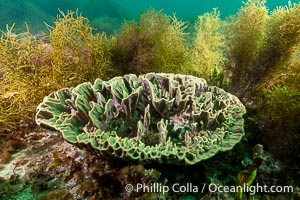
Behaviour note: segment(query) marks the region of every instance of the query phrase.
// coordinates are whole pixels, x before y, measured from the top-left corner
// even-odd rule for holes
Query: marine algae
[[[92,34],[92,29],[89,25],[87,19],[76,13],[70,11],[66,14],[60,11],[61,16],[58,17],[53,27],[48,26],[50,33],[49,37],[38,39],[30,33],[28,26],[26,32],[18,34],[13,33],[14,24],[12,27],[7,26],[7,31],[2,31],[2,35],[0,39],[0,111],[0,127],[13,128],[17,125],[23,123],[32,123],[34,116],[35,108],[45,95],[61,87],[68,87],[86,81],[92,81],[98,77],[109,78],[108,74],[113,74],[108,64],[109,60],[109,48],[106,42],[106,36],[103,34]]]
[[[187,50],[185,45],[184,30],[186,29],[187,23],[178,20],[175,16],[171,17],[154,10],[155,9],[151,9],[140,16],[139,22],[134,21],[126,22],[122,27],[114,42],[112,50],[112,64],[121,70],[123,74],[130,73],[140,74],[152,72],[170,72],[174,73],[183,72],[187,64],[188,58]]]

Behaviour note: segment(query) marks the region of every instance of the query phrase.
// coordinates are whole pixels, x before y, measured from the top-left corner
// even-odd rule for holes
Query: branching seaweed
[[[266,0],[248,0],[244,5],[239,11],[236,17],[233,21],[233,27],[229,37],[230,48],[229,50],[228,67],[231,72],[232,70],[232,81],[231,86],[232,90],[236,93],[241,93],[240,91],[245,89],[249,90],[249,81],[260,66],[256,65],[258,53],[263,46],[263,41],[265,33],[264,30],[264,26],[266,22],[267,14],[267,9],[264,4]],[[242,94],[238,94],[239,97],[243,96]]]
[[[69,86],[80,83],[84,81],[93,80],[99,77],[107,77],[109,69],[108,70],[109,54],[109,49],[106,36],[105,34],[93,34],[88,19],[82,16],[77,12],[70,11],[65,14],[61,10],[58,16],[54,27],[48,26],[50,33],[50,40],[53,53],[52,64],[53,62],[53,77],[63,85]]]
[[[187,24],[178,20],[175,16],[171,18],[166,15],[151,9],[141,15],[139,23],[135,22],[128,22],[124,24],[116,38],[113,49],[113,59],[112,61],[115,67],[120,68],[123,73],[132,73],[139,74],[153,72],[182,72],[188,60],[187,50],[184,43],[184,31]]]
[[[287,65],[300,42],[300,4],[290,4],[285,7],[279,7],[273,11],[269,16],[265,4],[265,0],[249,0],[239,11],[230,42],[232,46],[230,50],[228,67],[232,70],[232,77],[231,90],[240,97],[244,97],[252,88],[263,80],[271,73]]]
[[[92,34],[92,28],[88,25],[88,20],[77,13],[69,12],[65,14],[61,12],[62,17],[58,16],[54,27],[47,26],[50,30],[50,38],[42,39],[38,39],[30,33],[28,26],[26,32],[18,34],[13,33],[14,26],[11,27],[7,26],[7,31],[2,31],[2,35],[0,39],[0,127],[12,128],[21,122],[33,122],[35,109],[39,102],[48,94],[54,90],[64,86],[67,87],[86,81],[92,81],[98,77],[109,78],[108,74],[113,75],[112,70],[109,70],[109,47],[105,34]],[[50,43],[45,42],[50,40]]]
[[[211,80],[213,76],[217,73],[218,74],[225,70],[224,65],[226,60],[225,53],[226,46],[224,42],[225,38],[224,34],[222,34],[220,30],[221,26],[221,21],[219,17],[220,13],[216,9],[211,13],[207,13],[201,16],[199,16],[197,21],[195,25],[196,36],[193,42],[191,56],[191,68],[192,74],[195,74],[208,80]]]
[[[33,117],[35,108],[38,103],[48,91],[49,92],[53,86],[51,80],[47,76],[50,67],[47,46],[34,38],[29,31],[19,34],[12,33],[13,27],[7,27],[7,32],[2,32],[2,35],[0,39],[0,58],[1,56],[0,66],[2,77],[0,77],[0,126],[7,127],[12,126],[22,120],[26,120]]]

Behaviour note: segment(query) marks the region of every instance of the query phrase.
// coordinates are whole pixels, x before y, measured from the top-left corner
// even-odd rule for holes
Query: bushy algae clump
[[[7,31],[2,33],[0,40],[0,121],[0,127],[4,127],[9,128],[13,127],[21,121],[28,121],[32,119],[34,115],[34,108],[44,96],[52,90],[54,85],[52,80],[48,75],[51,71],[50,62],[50,54],[48,46],[44,45],[42,41],[36,39],[29,31],[19,34],[13,34],[13,27],[7,27]]]
[[[13,31],[14,26],[10,27],[7,26],[7,30],[2,32],[0,41],[0,128],[14,128],[21,123],[32,123],[34,117],[35,109],[38,104],[45,96],[61,87],[69,87],[87,81],[93,81],[99,77],[105,78],[114,75],[108,64],[108,53],[109,49],[105,34],[92,34],[92,30],[89,25],[88,20],[77,13],[73,12],[61,13],[58,17],[53,27],[48,26],[51,35],[38,39],[30,33],[29,27],[25,33],[15,34]]]
[[[238,13],[236,19],[232,21],[233,28],[228,40],[229,46],[229,55],[227,67],[232,73],[232,82],[230,88],[233,93],[240,97],[244,97],[252,91],[255,85],[259,84],[265,80],[269,75],[288,65],[300,42],[300,4],[290,4],[285,7],[279,7],[269,14],[265,5],[266,0],[248,0]]]
[[[220,17],[219,19],[220,13],[216,8],[212,13],[207,13],[198,17],[195,24],[195,37],[194,37],[190,55],[190,64],[191,66],[189,70],[192,74],[205,78],[207,80],[212,80],[215,75],[219,75],[225,72],[224,64],[226,60],[225,53],[225,35],[221,31],[223,25]]]
[[[65,14],[60,10],[60,15],[55,22],[55,26],[52,27],[48,25],[50,32],[50,42],[52,49],[54,55],[51,60],[53,64],[53,75],[60,84],[68,87],[72,85],[81,83],[84,81],[92,81],[100,77],[105,77],[108,75],[108,71],[112,71],[107,64],[109,61],[109,48],[106,36],[105,34],[93,34],[91,26],[89,24],[89,20],[76,12],[69,12]]]
[[[290,161],[298,163],[300,158],[299,152],[300,148],[300,122],[299,124],[300,118],[299,114],[300,112],[300,94],[299,90],[300,86],[300,64],[298,55],[293,55],[295,56],[291,63],[284,68],[276,71],[276,73],[272,73],[264,83],[258,85],[257,90],[260,91],[256,93],[255,97],[259,104],[259,108],[262,112],[258,113],[257,119],[261,122],[268,131],[264,135],[265,139],[268,140],[272,139],[272,144],[265,144],[275,154]],[[286,154],[291,155],[291,158],[286,158]]]
[[[187,25],[187,23],[178,20],[175,16],[171,17],[151,9],[140,16],[139,22],[132,21],[124,24],[113,42],[112,53],[112,64],[125,74],[130,73],[140,74],[152,72],[163,72],[182,73],[187,65],[188,57],[188,53],[185,44],[184,31]]]
[[[137,76],[132,74],[116,77],[108,81],[97,79],[93,85],[88,82],[81,84],[74,88],[67,88],[59,90],[47,96],[37,109],[36,124],[53,128],[61,132],[63,136],[67,141],[80,147],[85,147],[91,149],[101,156],[121,158],[128,160],[133,160],[143,163],[153,162],[179,164],[193,164],[212,157],[219,151],[231,150],[235,144],[239,142],[244,134],[242,115],[246,112],[242,103],[234,96],[217,87],[207,85],[204,79],[188,75],[157,73],[149,73],[145,75]]]

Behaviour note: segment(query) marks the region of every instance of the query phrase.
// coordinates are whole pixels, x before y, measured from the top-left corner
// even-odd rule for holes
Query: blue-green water
[[[218,8],[221,14],[221,17],[224,18],[230,15],[234,15],[243,4],[241,0],[230,1],[226,0],[208,0],[204,1],[198,0],[163,0],[145,0],[141,1],[125,0],[92,0],[88,1],[84,0],[67,0],[63,1],[55,0],[46,0],[42,1],[36,0],[25,1],[21,0],[17,0],[13,1],[3,0],[0,4],[1,11],[0,16],[0,28],[1,30],[5,29],[6,24],[11,25],[16,22],[16,27],[24,25],[24,21],[28,23],[34,32],[45,28],[44,22],[52,24],[57,14],[59,9],[65,12],[69,10],[74,10],[78,9],[82,14],[90,20],[92,25],[99,23],[99,21],[107,23],[108,29],[116,28],[116,30],[125,19],[129,19],[138,18],[139,15],[150,8],[154,8],[170,15],[176,14],[177,17],[181,19],[190,20],[206,12],[211,12],[213,8]],[[269,0],[266,4],[271,12],[277,6],[283,6],[288,4],[288,0]],[[293,0],[292,3],[298,3],[300,0]]]
[[[145,0],[141,1],[125,0],[117,0],[116,2],[129,12],[135,16],[139,15],[142,12],[152,7],[159,10],[161,9],[168,14],[176,13],[176,16],[183,18],[192,18],[196,16],[201,15],[206,12],[210,12],[213,8],[217,8],[221,11],[221,16],[224,17],[235,14],[242,5],[244,1],[240,0],[235,0],[233,1],[225,0],[168,0],[160,1],[162,0]],[[271,11],[278,6],[283,6],[288,4],[288,0],[270,0],[265,3]],[[294,3],[299,2],[299,0],[291,2]]]

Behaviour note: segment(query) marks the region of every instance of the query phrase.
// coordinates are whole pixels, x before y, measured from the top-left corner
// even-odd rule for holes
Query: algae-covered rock
[[[69,142],[80,147],[85,147],[104,157],[138,161],[142,163],[156,162],[161,163],[184,164],[193,164],[212,157],[219,151],[231,150],[241,139],[244,134],[242,115],[246,112],[244,107],[237,97],[226,92],[222,89],[212,86],[208,86],[204,79],[188,75],[157,73],[150,73],[138,76],[131,74],[114,78],[108,81],[97,79],[94,84],[87,82],[70,89],[66,88],[55,92],[44,98],[43,102],[37,107],[36,123],[43,126],[53,128],[61,132],[64,138]]]

